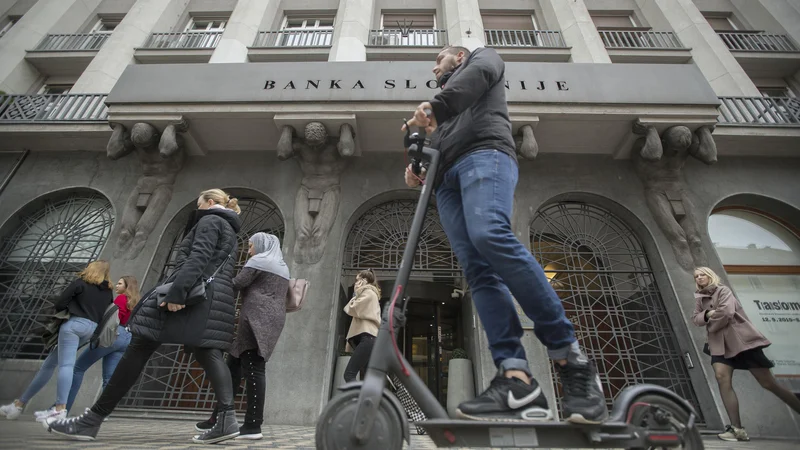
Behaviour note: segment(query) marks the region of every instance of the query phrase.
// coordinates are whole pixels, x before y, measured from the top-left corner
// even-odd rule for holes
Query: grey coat
[[[286,298],[289,284],[288,280],[271,273],[248,267],[244,267],[233,280],[234,289],[242,293],[242,304],[237,333],[230,353],[237,358],[244,352],[248,350],[257,349],[259,355],[268,361],[276,345],[285,324],[286,312]]]

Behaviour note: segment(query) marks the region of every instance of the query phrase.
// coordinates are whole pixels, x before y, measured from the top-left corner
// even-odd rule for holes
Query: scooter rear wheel
[[[330,400],[324,409],[317,423],[315,439],[317,450],[338,450],[342,449],[355,450],[372,450],[376,449],[401,450],[403,445],[403,434],[402,419],[385,398],[381,401],[369,436],[364,442],[358,443],[353,438],[351,432],[357,409],[360,390],[355,389],[343,392]]]
[[[686,426],[689,420],[689,412],[684,408],[670,399],[660,395],[644,395],[637,398],[634,403],[646,403],[660,408],[669,412],[676,423]],[[680,448],[687,450],[703,450],[704,446],[699,429],[695,426],[690,430],[686,430],[683,436],[683,444]],[[637,407],[633,412],[630,423],[647,428],[654,419],[649,412],[649,408],[643,407]],[[645,450],[659,448],[657,447],[638,447],[631,450]]]

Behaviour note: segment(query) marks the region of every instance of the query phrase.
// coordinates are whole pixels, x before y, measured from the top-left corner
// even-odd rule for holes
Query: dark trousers
[[[265,368],[266,360],[259,355],[257,350],[254,349],[243,352],[238,359],[228,354],[228,367],[230,370],[234,396],[238,395],[242,378],[244,376],[247,401],[247,408],[245,414],[245,425],[260,426],[263,422],[263,415],[265,400],[266,383]]]
[[[93,412],[105,417],[112,413],[120,401],[135,383],[152,354],[160,347],[161,343],[145,339],[137,336],[133,336],[129,345],[107,385],[92,408]],[[212,388],[220,404],[221,410],[233,410],[233,391],[230,372],[224,361],[222,351],[218,349],[202,348],[194,348],[194,356],[206,373],[211,382]]]
[[[369,360],[375,341],[376,337],[365,332],[350,339],[350,343],[354,350],[351,358],[344,372],[343,377],[346,382],[355,381],[359,372],[362,372],[362,379],[367,367]]]

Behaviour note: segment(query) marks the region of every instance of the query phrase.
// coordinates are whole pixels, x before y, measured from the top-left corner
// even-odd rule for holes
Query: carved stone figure
[[[123,213],[120,232],[117,242],[115,256],[130,259],[136,258],[144,247],[147,239],[170,201],[177,173],[181,170],[185,158],[181,136],[176,133],[186,130],[185,124],[168,125],[161,135],[154,126],[147,123],[136,123],[129,132],[121,123],[111,123],[113,131],[107,147],[107,154],[110,159],[116,160],[135,151],[142,165],[142,174],[128,198]]]
[[[645,136],[634,144],[632,157],[637,172],[644,184],[647,204],[659,226],[666,235],[681,266],[690,272],[694,267],[707,265],[707,258],[703,249],[699,229],[693,213],[694,209],[691,201],[690,194],[682,177],[681,171],[688,157],[693,156],[709,166],[717,161],[716,145],[711,134],[713,129],[706,126],[700,128],[693,134],[686,126],[674,126],[664,131],[660,138],[654,126],[645,126],[637,122],[633,128],[633,133]]]
[[[350,125],[346,124],[341,125],[339,139],[330,137],[324,125],[319,122],[310,122],[305,127],[303,137],[297,137],[292,126],[284,126],[277,147],[279,159],[284,160],[295,156],[303,173],[303,177],[296,198],[294,216],[296,235],[294,254],[295,262],[312,264],[318,262],[322,257],[327,239],[337,213],[340,200],[340,176],[347,164],[346,157],[352,156],[355,151],[353,131]]]
[[[515,138],[517,154],[526,159],[535,159],[538,153],[538,144],[535,138],[532,126],[530,125],[522,125],[520,128]]]

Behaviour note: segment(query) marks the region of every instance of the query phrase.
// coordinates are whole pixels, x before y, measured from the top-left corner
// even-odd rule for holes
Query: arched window
[[[37,332],[52,313],[52,301],[88,263],[98,259],[112,228],[114,216],[111,204],[107,198],[94,192],[88,193],[73,192],[67,195],[48,196],[27,206],[20,215],[11,219],[16,221],[16,227],[0,245],[0,358],[42,359],[45,355],[45,349]]]
[[[756,326],[773,344],[764,351],[775,362],[774,374],[782,379],[796,391],[800,392],[800,355],[797,351],[797,343],[800,339],[800,237],[797,230],[762,212],[747,208],[722,208],[712,213],[708,223],[709,235],[725,268],[729,281],[746,313]]]

